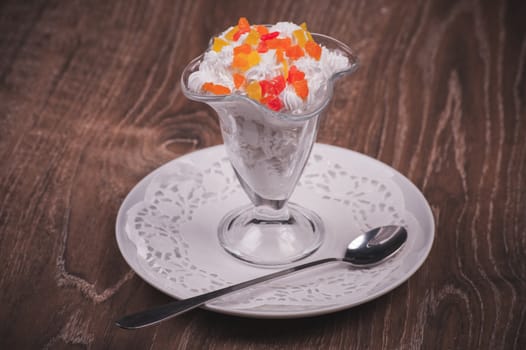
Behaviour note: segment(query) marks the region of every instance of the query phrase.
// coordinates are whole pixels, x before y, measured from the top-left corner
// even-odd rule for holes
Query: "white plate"
[[[312,269],[222,298],[206,305],[207,309],[228,314],[264,318],[289,318],[319,315],[352,307],[383,295],[407,280],[422,264],[430,251],[434,237],[434,221],[429,205],[419,190],[405,177],[390,167],[369,157],[346,149],[315,143],[311,157],[291,200],[317,212],[325,223],[326,238],[318,251],[301,262],[332,256],[341,256],[348,242],[361,233],[376,226],[391,224],[404,225],[408,230],[409,235],[407,243],[399,253],[381,265],[367,269],[353,269],[344,264],[336,263]],[[222,216],[235,207],[246,204],[248,200],[238,183],[229,163],[223,146],[216,146],[191,153],[167,163],[149,174],[134,187],[123,202],[118,214],[116,226],[117,241],[122,254],[134,271],[154,287],[178,299],[186,298],[269,273],[274,269],[256,267],[236,259],[220,248],[217,237],[217,227]]]

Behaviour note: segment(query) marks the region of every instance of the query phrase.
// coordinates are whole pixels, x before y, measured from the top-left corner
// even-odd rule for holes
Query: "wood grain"
[[[498,1],[454,0],[318,2],[312,1],[107,1],[11,0],[0,3],[0,288],[0,349],[68,348],[229,349],[526,349],[526,21],[526,1]],[[168,301],[168,297],[154,290],[132,272],[119,253],[114,236],[115,216],[122,200],[138,180],[162,164],[187,152],[222,143],[217,117],[206,106],[189,101],[181,94],[179,79],[184,65],[204,49],[210,37],[245,15],[253,22],[270,23],[280,20],[307,21],[311,30],[328,34],[352,45],[363,62],[358,74],[341,82],[321,127],[318,140],[366,153],[398,169],[420,187],[434,210],[438,235],[428,260],[414,276],[396,290],[372,302],[339,313],[314,318],[280,321],[244,319],[197,310],[155,327],[133,332],[117,329],[112,322],[123,314]]]

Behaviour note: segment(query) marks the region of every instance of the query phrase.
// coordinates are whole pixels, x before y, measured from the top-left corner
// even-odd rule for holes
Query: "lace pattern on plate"
[[[202,225],[207,231],[213,231],[209,239],[215,238],[217,222],[202,224],[196,212],[203,213],[218,211],[225,213],[232,208],[224,208],[223,202],[234,196],[244,196],[226,156],[216,160],[199,164],[181,161],[155,177],[148,186],[143,201],[136,204],[127,212],[126,233],[136,246],[140,265],[155,279],[161,281],[168,291],[174,295],[185,297],[214,290],[240,281],[234,272],[224,270],[210,262],[210,255],[198,253],[200,247],[191,246],[188,235],[194,225]],[[339,263],[318,267],[316,273],[301,273],[242,291],[220,299],[210,304],[214,306],[272,312],[283,312],[299,310],[310,310],[344,303],[348,304],[369,298],[402,273],[400,263],[393,259],[370,269],[354,269]],[[405,210],[402,192],[390,178],[389,174],[377,174],[374,178],[360,174],[359,169],[349,169],[339,163],[328,161],[321,152],[314,151],[297,187],[308,191],[320,207],[327,206],[351,215],[354,222],[362,232],[379,225],[392,224],[409,226],[417,225],[416,220]],[[407,244],[397,255],[402,257],[407,250]],[[270,270],[262,270],[259,274],[267,274]]]

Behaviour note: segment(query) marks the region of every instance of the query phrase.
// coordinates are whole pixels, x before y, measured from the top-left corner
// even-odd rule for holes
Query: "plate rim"
[[[423,254],[419,261],[415,264],[395,283],[356,302],[322,306],[318,309],[302,311],[295,311],[283,313],[277,313],[273,311],[237,309],[206,304],[200,307],[212,311],[228,315],[261,319],[289,319],[319,316],[352,308],[378,298],[392,291],[408,280],[427,260],[435,240],[436,223],[431,206],[421,191],[411,180],[394,168],[383,162],[365,154],[338,146],[316,142],[313,147],[323,152],[324,148],[338,152],[351,153],[377,165],[388,169],[403,180],[424,205],[425,216],[429,221],[430,231],[428,235],[430,239],[428,244],[422,250]],[[132,270],[145,282],[157,290],[177,300],[181,299],[159,286],[146,275],[142,273],[141,269],[134,267],[135,263],[124,253],[125,249],[123,239],[127,232],[119,233],[119,223],[126,217],[125,206],[131,199],[131,195],[141,187],[143,183],[173,162],[181,161],[188,157],[194,157],[200,153],[209,153],[225,147],[223,143],[213,146],[204,148],[184,154],[169,161],[152,170],[138,181],[128,192],[122,201],[117,214],[115,225],[115,234],[118,247],[121,255]],[[130,244],[136,247],[134,242],[128,240]]]

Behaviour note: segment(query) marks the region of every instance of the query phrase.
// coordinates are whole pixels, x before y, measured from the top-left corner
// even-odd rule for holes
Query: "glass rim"
[[[336,72],[327,79],[327,85],[325,94],[319,103],[305,112],[296,114],[274,111],[245,95],[235,93],[224,95],[212,95],[191,91],[187,85],[187,79],[203,58],[205,53],[209,50],[212,44],[212,39],[206,50],[187,64],[182,73],[180,81],[182,88],[183,94],[188,98],[195,101],[207,103],[233,102],[238,101],[249,103],[257,108],[264,109],[264,112],[269,114],[279,119],[289,121],[301,121],[309,119],[319,114],[326,108],[333,96],[335,82],[342,76],[354,73],[358,68],[359,62],[357,57],[349,46],[334,38],[327,35],[316,33],[310,33],[313,37],[323,39],[320,41],[328,41],[344,52],[345,56],[349,59],[349,67],[343,70]]]

